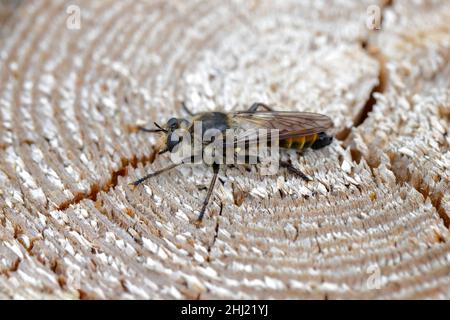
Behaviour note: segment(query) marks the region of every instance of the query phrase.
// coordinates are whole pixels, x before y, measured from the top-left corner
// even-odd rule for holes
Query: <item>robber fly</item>
[[[182,107],[191,118],[191,122],[183,118],[170,118],[165,125],[161,126],[154,122],[156,128],[148,129],[140,127],[139,130],[152,133],[159,133],[161,138],[157,147],[159,154],[172,151],[181,141],[175,135],[175,130],[184,129],[193,135],[193,124],[197,121],[201,121],[202,133],[209,129],[216,129],[223,133],[230,129],[237,129],[250,126],[261,128],[278,130],[279,147],[287,149],[295,149],[301,151],[308,148],[319,149],[329,145],[332,141],[332,137],[324,132],[333,126],[331,119],[324,115],[315,113],[280,111],[274,111],[268,106],[262,103],[254,103],[248,110],[229,113],[217,112],[208,112],[193,114],[183,103]],[[221,164],[212,163],[213,176],[196,223],[201,223],[214,188]],[[173,164],[167,167],[147,175],[131,183],[132,186],[137,186],[148,179],[174,168],[180,164]],[[280,166],[299,176],[306,181],[310,180],[304,173],[286,161],[280,161]],[[248,133],[249,129],[236,134],[235,142],[246,138],[249,143],[253,139],[262,139]]]

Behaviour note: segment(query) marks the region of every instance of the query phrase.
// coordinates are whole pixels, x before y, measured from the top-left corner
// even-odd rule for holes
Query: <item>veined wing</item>
[[[234,144],[244,142],[251,143],[264,138],[270,138],[270,130],[274,129],[279,130],[279,140],[289,139],[287,138],[305,136],[326,131],[333,126],[333,122],[328,116],[316,113],[302,112],[277,111],[271,112],[238,112],[230,114],[230,118],[233,126],[241,131],[236,135]],[[267,129],[267,136],[262,136],[258,131],[260,129]]]

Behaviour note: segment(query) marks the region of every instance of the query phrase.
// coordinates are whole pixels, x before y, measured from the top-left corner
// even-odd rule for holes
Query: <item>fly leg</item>
[[[156,176],[160,174],[168,171],[176,167],[181,164],[172,164],[172,165],[149,174],[131,183],[128,184],[131,186],[137,187],[135,186],[137,186],[148,179]]]
[[[183,110],[185,112],[190,116],[192,117],[194,114],[186,105],[184,101],[182,102],[181,103],[181,107]]]
[[[280,166],[287,169],[290,172],[295,174],[299,176],[305,181],[311,181],[312,179],[307,176],[300,170],[294,167],[293,165],[286,161],[280,161]]]
[[[194,163],[196,159],[194,154],[194,156],[188,157],[183,160],[179,163],[175,163],[168,166],[164,168],[149,174],[131,183],[128,184],[132,186],[137,186],[148,179],[153,177],[158,176],[158,175],[171,170],[175,168],[180,165],[188,163]],[[163,152],[167,152],[164,149]]]
[[[195,224],[200,225],[202,221],[204,215],[208,204],[212,194],[217,178],[220,167],[218,164],[213,164],[213,167],[214,173],[208,189],[206,197],[204,200],[202,208],[198,217],[195,223]]]
[[[257,102],[255,104],[254,102],[251,106],[247,111],[250,112],[256,112],[260,107],[265,109],[267,111],[273,111],[272,108],[263,103]]]

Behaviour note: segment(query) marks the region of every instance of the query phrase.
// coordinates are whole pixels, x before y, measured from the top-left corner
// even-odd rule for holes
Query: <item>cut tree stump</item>
[[[450,2],[446,1],[337,1],[328,5],[314,1],[177,1],[70,1],[44,1],[2,2],[0,16],[0,298],[121,298],[203,299],[214,298],[311,298],[318,299],[365,298],[450,298],[450,139],[448,133],[450,116]],[[268,103],[276,109],[320,112],[333,118],[335,140],[329,147],[300,155],[291,151],[284,155],[314,180],[307,182],[282,170],[275,176],[262,176],[257,169],[231,168],[221,173],[202,227],[193,225],[213,172],[204,165],[186,166],[155,178],[132,191],[128,183],[165,164],[169,158],[155,155],[155,135],[129,130],[139,123],[148,125],[182,115],[181,100],[194,111],[242,110],[257,101]],[[366,24],[373,9],[379,8],[382,17],[381,30],[370,30]]]

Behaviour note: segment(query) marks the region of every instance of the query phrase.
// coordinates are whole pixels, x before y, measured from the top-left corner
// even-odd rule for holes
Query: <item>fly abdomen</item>
[[[280,141],[280,147],[290,149],[303,150],[313,146],[319,137],[319,135],[317,134],[313,134],[311,135],[296,137],[294,137],[286,139]]]
[[[320,149],[332,143],[333,137],[328,135],[324,132],[320,132],[318,135],[318,137],[311,146],[312,149]]]
[[[280,141],[280,147],[290,149],[295,149],[300,151],[309,148],[315,149],[319,149],[331,144],[333,138],[324,132],[319,132],[321,133],[303,136],[287,138]]]

